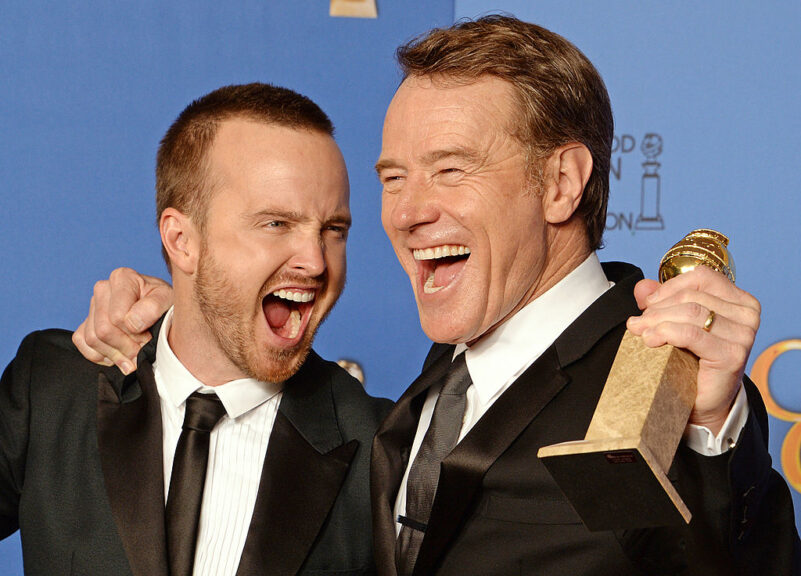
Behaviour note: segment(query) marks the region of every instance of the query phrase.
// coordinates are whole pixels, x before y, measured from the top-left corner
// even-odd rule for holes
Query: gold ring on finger
[[[713,310],[709,310],[709,313],[703,325],[703,331],[710,332],[716,318],[716,314]]]

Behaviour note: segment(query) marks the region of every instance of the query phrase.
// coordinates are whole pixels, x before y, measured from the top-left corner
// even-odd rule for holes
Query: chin
[[[311,342],[302,341],[299,345],[291,349],[283,350],[266,350],[257,358],[249,363],[248,370],[253,378],[267,382],[285,382],[297,372],[305,361],[311,349]]]
[[[463,335],[463,332],[455,327],[445,325],[442,321],[432,320],[421,321],[421,327],[428,338],[434,342],[445,344],[457,344],[461,342],[466,342],[469,338]]]

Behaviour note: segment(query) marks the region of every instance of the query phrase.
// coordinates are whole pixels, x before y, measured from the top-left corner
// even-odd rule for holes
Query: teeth
[[[443,288],[443,286],[434,286],[434,273],[432,272],[428,277],[425,283],[424,288],[424,293],[428,294],[432,294],[437,292]]]
[[[301,320],[301,316],[298,310],[293,310],[290,314],[289,320],[290,324],[290,330],[289,339],[293,339],[297,337],[300,328]]]
[[[470,254],[470,250],[468,247],[461,245],[444,245],[433,248],[419,249],[413,250],[413,256],[415,260],[428,260],[437,259],[445,257],[465,255],[466,254]]]
[[[295,302],[303,303],[308,302],[314,299],[315,295],[314,291],[305,292],[282,289],[273,292],[273,296]]]

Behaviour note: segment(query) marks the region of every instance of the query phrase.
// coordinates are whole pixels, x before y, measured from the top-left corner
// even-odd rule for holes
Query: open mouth
[[[470,249],[463,245],[444,245],[425,249],[417,249],[413,251],[413,257],[417,262],[424,293],[429,294],[435,293],[451,284],[458,276],[464,267],[466,262],[470,255]]]
[[[297,340],[304,331],[308,323],[316,291],[311,289],[281,289],[268,294],[262,301],[263,312],[268,325],[274,334],[284,339],[291,341]]]

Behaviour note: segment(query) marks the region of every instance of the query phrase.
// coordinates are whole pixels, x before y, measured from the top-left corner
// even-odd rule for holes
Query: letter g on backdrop
[[[776,359],[787,351],[794,350],[801,351],[801,339],[789,339],[773,344],[760,354],[753,364],[750,376],[761,392],[769,414],[779,419],[794,423],[784,438],[781,451],[781,464],[783,472],[788,482],[796,491],[801,492],[801,412],[792,411],[780,405],[772,396],[769,379],[771,367]]]

